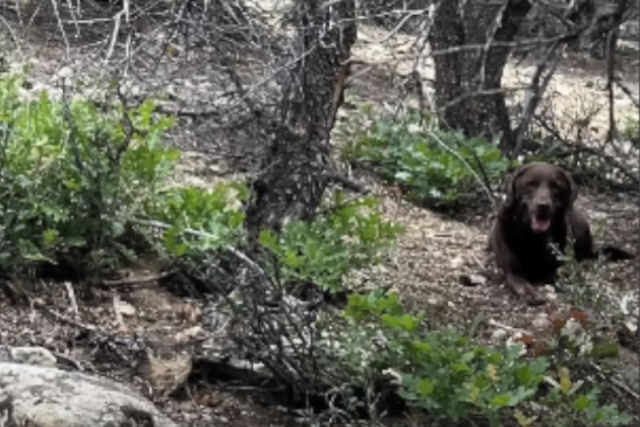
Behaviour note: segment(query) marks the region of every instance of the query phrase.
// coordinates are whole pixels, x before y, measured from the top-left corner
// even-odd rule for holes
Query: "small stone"
[[[502,342],[505,338],[507,335],[507,331],[503,329],[498,329],[494,330],[491,336],[492,340],[496,342]]]
[[[121,300],[117,302],[118,311],[124,316],[131,317],[135,315],[136,311],[135,307],[131,304],[127,302]]]
[[[148,352],[139,367],[139,373],[147,379],[156,391],[162,395],[167,396],[184,384],[192,370],[192,359],[190,355],[186,353],[173,352],[156,356]]]
[[[450,263],[451,268],[456,269],[457,269],[463,266],[464,264],[465,263],[463,258],[458,256],[458,257],[453,258]]]
[[[551,327],[551,323],[546,313],[540,313],[533,319],[532,323],[533,327],[540,330],[547,329],[550,325]]]
[[[464,274],[459,276],[459,280],[462,285],[465,286],[472,287],[486,284],[487,280],[484,276],[476,274],[474,274],[468,275]]]
[[[427,300],[428,305],[437,306],[441,305],[441,301],[439,298],[432,296],[430,296]]]
[[[545,292],[545,297],[547,301],[556,301],[558,298],[557,294],[555,290],[552,286],[548,285],[547,284],[544,288]]]

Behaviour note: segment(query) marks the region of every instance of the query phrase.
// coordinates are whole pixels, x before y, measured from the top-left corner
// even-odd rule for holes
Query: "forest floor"
[[[431,324],[469,328],[472,321],[478,323],[477,337],[490,343],[511,336],[514,332],[531,333],[556,313],[573,306],[571,296],[547,288],[550,303],[541,307],[529,307],[508,293],[493,270],[486,248],[493,212],[488,202],[485,210],[452,217],[416,206],[398,197],[397,193],[367,174],[358,172],[353,176],[380,200],[386,218],[403,226],[406,230],[385,263],[357,275],[362,284],[374,281],[395,287],[408,305],[425,310]],[[87,291],[76,285],[79,313],[73,314],[65,287],[43,282],[39,286],[40,303],[33,305],[17,304],[5,298],[0,300],[0,343],[4,345],[37,345],[46,347],[90,372],[98,372],[130,384],[149,396],[145,383],[140,378],[140,367],[133,354],[115,352],[111,345],[114,339],[128,342],[131,348],[143,341],[162,342],[167,336],[184,342],[187,349],[190,335],[195,334],[204,308],[202,301],[176,297],[152,281],[143,286]],[[176,396],[149,395],[161,409],[184,426],[295,426],[295,419],[263,392],[232,383],[219,383],[215,389],[204,392],[195,384]],[[347,93],[347,102],[368,103],[385,110],[385,101],[395,98],[403,77],[411,69],[408,46],[412,37],[399,35],[387,39],[387,32],[375,27],[362,27],[354,53],[360,67]],[[600,138],[607,129],[605,62],[567,54],[550,85],[551,103],[561,117],[576,118],[592,107],[600,106],[591,126],[594,138]],[[634,250],[639,247],[638,195],[596,190],[582,187],[577,201],[598,231],[597,242],[614,243]],[[637,299],[638,263],[629,261],[585,268],[587,280],[604,290]],[[198,153],[186,153],[182,172],[204,182],[216,179],[208,160]],[[624,82],[638,99],[638,57],[622,57]],[[360,120],[358,110],[341,111],[334,143],[338,146],[350,134],[343,129]],[[505,85],[514,85],[533,72],[533,65],[510,63],[505,76]],[[639,355],[622,347],[620,362],[630,380],[638,377]],[[122,274],[134,277],[157,274],[153,261],[147,261]],[[622,95],[616,102],[617,117],[637,116],[632,103]],[[52,61],[33,70],[30,80],[46,79],[58,66],[51,54]],[[460,275],[482,275],[487,281],[477,286],[462,286]],[[426,79],[434,77],[429,63],[421,65],[420,74]],[[607,313],[595,312],[591,315],[607,326]],[[120,305],[123,318],[114,317],[114,305]]]

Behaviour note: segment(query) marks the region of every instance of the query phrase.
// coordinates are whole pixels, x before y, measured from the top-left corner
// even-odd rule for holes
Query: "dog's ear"
[[[506,200],[505,198],[504,206],[508,209],[514,207],[517,201],[516,188],[516,182],[519,177],[527,170],[531,167],[531,164],[524,164],[515,169],[515,170],[511,175],[506,178],[505,184]]]
[[[570,204],[573,204],[577,197],[577,187],[573,178],[570,172],[566,171],[565,169],[561,169],[562,172],[565,177],[567,182],[569,186],[569,198],[568,200]]]

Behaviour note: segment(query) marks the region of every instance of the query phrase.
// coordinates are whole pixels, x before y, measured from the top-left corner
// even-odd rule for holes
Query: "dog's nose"
[[[546,216],[550,214],[551,210],[551,206],[550,202],[539,202],[536,206],[536,211],[538,215]]]

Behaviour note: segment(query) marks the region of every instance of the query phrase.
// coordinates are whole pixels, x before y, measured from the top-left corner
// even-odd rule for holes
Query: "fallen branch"
[[[342,175],[338,174],[331,174],[326,177],[330,180],[341,185],[345,188],[361,194],[367,194],[368,192],[364,187],[357,183]]]
[[[493,326],[514,333],[522,333],[528,335],[533,335],[532,333],[524,329],[522,329],[510,326],[494,320],[493,319],[489,319],[487,323],[489,326]]]
[[[633,390],[628,386],[620,381],[610,376],[605,374],[600,366],[593,362],[590,362],[590,366],[594,368],[597,372],[601,379],[609,382],[620,390],[627,393],[637,401],[640,401],[640,394]]]
[[[79,319],[79,311],[78,306],[73,287],[71,283],[65,280],[64,285],[68,295],[73,312],[76,320]]]
[[[62,322],[86,331],[91,332],[100,332],[97,326],[83,323],[77,320],[71,319],[51,309],[39,298],[31,299],[33,307],[43,311],[56,319]]]
[[[132,285],[151,282],[160,280],[170,276],[176,272],[174,271],[169,271],[158,274],[149,276],[129,278],[124,279],[112,280],[103,280],[102,283],[106,286],[112,287]]]
[[[265,280],[270,281],[268,276],[261,267],[245,254],[230,245],[226,245],[222,248],[229,252],[245,263]],[[148,226],[166,230],[170,229],[172,225],[156,220],[148,220],[134,219],[132,222],[139,225]],[[215,239],[218,237],[214,235],[201,230],[197,230],[189,228],[185,228],[183,232],[192,236]]]

